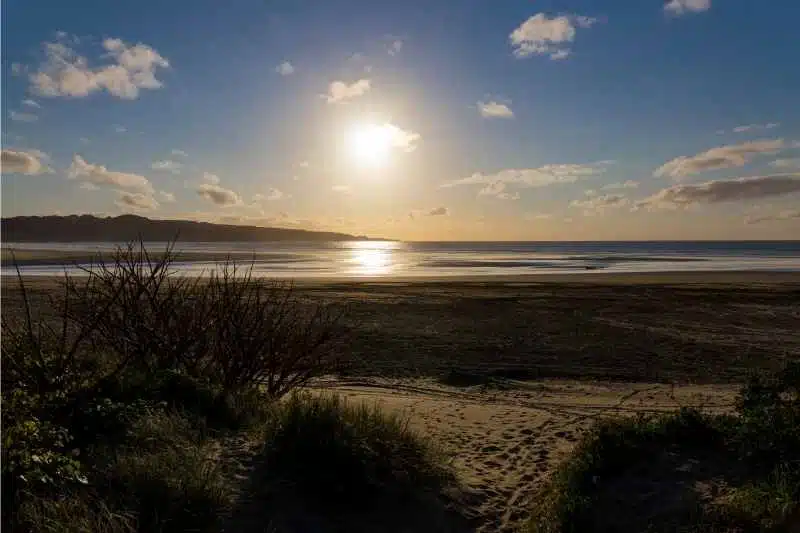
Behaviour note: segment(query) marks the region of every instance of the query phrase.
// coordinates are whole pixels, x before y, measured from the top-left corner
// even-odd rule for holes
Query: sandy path
[[[737,389],[729,386],[672,386],[660,384],[604,383],[585,383],[566,381],[508,382],[503,389],[478,386],[465,388],[446,387],[429,380],[360,380],[327,382],[321,388],[343,395],[351,401],[376,403],[387,409],[407,416],[412,426],[444,447],[450,456],[462,482],[470,494],[471,512],[479,525],[477,531],[514,531],[525,521],[534,491],[561,460],[572,450],[580,435],[599,417],[615,414],[632,414],[638,412],[670,410],[683,406],[699,406],[715,411],[729,409]]]

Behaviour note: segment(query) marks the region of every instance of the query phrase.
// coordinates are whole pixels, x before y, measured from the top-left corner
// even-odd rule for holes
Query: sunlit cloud
[[[680,178],[690,175],[707,171],[741,167],[747,164],[755,157],[762,154],[773,154],[782,150],[786,145],[783,139],[772,139],[747,142],[739,144],[716,147],[692,156],[681,156],[671,160],[655,170],[654,177],[665,177]]]
[[[506,182],[497,181],[496,182],[490,183],[478,191],[478,196],[488,196],[503,200],[518,200],[520,197],[520,192],[515,192],[511,193],[506,190]]]
[[[558,183],[571,183],[586,178],[602,174],[611,161],[602,161],[589,164],[552,164],[534,168],[520,169],[507,169],[494,173],[476,173],[468,177],[449,181],[440,185],[441,188],[476,185],[499,187],[500,182],[505,186],[512,185],[525,188],[546,186]]]
[[[102,46],[105,52],[101,57],[112,60],[108,63],[97,67],[90,66],[88,60],[72,49],[63,37],[57,41],[44,43],[45,60],[29,77],[32,92],[45,97],[85,97],[93,92],[105,91],[114,96],[124,99],[134,99],[138,97],[140,90],[147,89],[151,90],[161,88],[164,84],[156,78],[157,70],[169,68],[169,62],[154,49],[144,44],[129,45],[119,39],[109,38],[102,41]]]
[[[706,11],[711,8],[711,0],[671,0],[664,5],[664,11],[672,15],[680,15],[688,13],[694,13]]]
[[[77,179],[97,185],[108,185],[148,195],[152,195],[154,191],[150,181],[145,177],[137,174],[112,171],[101,165],[87,163],[80,155],[74,155],[72,163],[68,169],[67,174],[70,179]]]
[[[482,101],[477,104],[481,115],[486,118],[513,118],[514,114],[508,103],[501,103],[494,101],[488,101],[484,102]]]
[[[153,210],[158,208],[159,204],[153,196],[149,194],[120,191],[117,199],[114,204],[125,210],[129,209],[136,210]]]
[[[361,79],[350,84],[340,81],[335,81],[330,83],[328,92],[325,96],[327,103],[340,103],[366,94],[371,88],[371,83],[369,79]]]
[[[288,76],[293,74],[296,70],[292,63],[288,61],[284,61],[278,65],[275,69],[276,72],[282,76]]]
[[[623,195],[617,194],[604,194],[606,195],[592,196],[583,200],[574,200],[569,203],[570,207],[584,209],[584,215],[589,216],[608,209],[620,208],[629,204],[628,198]]]
[[[32,176],[47,173],[51,170],[46,164],[47,159],[46,155],[41,152],[33,150],[22,151],[22,150],[2,149],[2,155],[1,164],[2,174],[20,174]]]
[[[217,185],[220,183],[220,178],[216,175],[211,173],[205,172],[203,174],[202,180],[210,184]]]
[[[331,189],[335,192],[342,193],[349,193],[351,189],[350,190],[350,186],[338,184],[340,185],[333,185]]]
[[[242,201],[240,196],[232,190],[224,188],[217,184],[213,183],[203,183],[198,186],[197,191],[198,195],[207,200],[219,206],[226,207],[241,205]]]
[[[736,178],[738,179],[717,180],[696,184],[681,184],[666,188],[643,200],[636,203],[636,207],[655,208],[675,208],[686,207],[696,204],[713,204],[726,202],[747,201],[776,196],[782,196],[800,192],[800,173],[783,174]]]
[[[544,13],[538,13],[525,21],[509,35],[514,55],[519,58],[524,58],[534,55],[547,55],[553,60],[565,59],[571,54],[570,45],[574,40],[578,28],[589,28],[596,23],[597,19],[583,16],[563,15],[551,17]]]

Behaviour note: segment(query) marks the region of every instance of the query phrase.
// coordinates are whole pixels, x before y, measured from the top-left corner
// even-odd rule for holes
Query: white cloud
[[[478,196],[489,196],[504,200],[518,200],[520,197],[520,192],[515,192],[511,193],[506,190],[506,183],[501,181],[497,181],[486,185],[486,186],[479,190]]]
[[[218,176],[214,174],[206,172],[203,173],[203,178],[202,178],[204,181],[213,185],[217,185],[221,182]]]
[[[787,158],[785,159],[778,159],[769,163],[770,166],[777,168],[800,168],[800,158]]]
[[[229,189],[226,189],[215,183],[204,183],[198,186],[197,192],[200,196],[220,206],[226,207],[238,205],[242,203],[240,196],[235,192]]]
[[[328,103],[339,103],[366,94],[371,88],[371,82],[367,79],[361,79],[349,85],[341,81],[335,81],[330,83],[328,92],[325,96]]]
[[[476,173],[468,177],[445,182],[439,187],[446,188],[459,186],[496,184],[501,183],[505,185],[514,185],[518,187],[541,187],[557,183],[571,183],[580,179],[602,174],[610,161],[603,161],[589,164],[552,164],[535,168],[521,169],[507,169],[494,173],[488,174]]]
[[[492,101],[484,102],[478,102],[478,108],[481,115],[486,118],[513,118],[514,114],[508,104]]]
[[[602,190],[610,190],[623,189],[636,188],[639,186],[639,182],[631,180],[628,180],[624,182],[617,182],[608,184],[601,187]]]
[[[38,116],[34,115],[34,114],[22,112],[11,110],[9,113],[9,117],[12,121],[29,123],[34,122],[38,120]]]
[[[656,208],[672,208],[687,207],[694,204],[711,204],[729,202],[754,200],[767,197],[787,195],[800,192],[800,173],[782,174],[739,178],[726,180],[715,180],[697,184],[681,184],[666,188],[637,203],[637,207]]]
[[[62,39],[44,44],[45,60],[36,71],[29,76],[32,90],[39,95],[47,97],[87,97],[90,93],[104,90],[114,96],[125,99],[136,99],[142,89],[158,89],[164,85],[156,77],[157,69],[169,68],[169,62],[151,47],[141,43],[131,46],[118,39],[105,39],[102,44],[105,51],[102,58],[110,58],[111,62],[99,67],[91,67],[87,59],[79,55]]]
[[[26,99],[22,100],[22,105],[35,108],[41,108],[41,105],[35,101],[31,99]]]
[[[516,57],[523,58],[533,55],[547,55],[554,60],[565,59],[570,53],[569,45],[574,41],[577,28],[588,28],[597,22],[597,19],[583,16],[561,15],[550,18],[544,13],[538,13],[525,21],[510,34],[509,38]]]
[[[451,214],[449,208],[442,206],[429,209],[425,210],[419,209],[415,209],[408,213],[409,218],[414,219],[421,216],[447,216]]]
[[[389,55],[394,56],[400,53],[403,46],[403,41],[399,39],[395,39],[389,44],[388,51]]]
[[[280,190],[276,188],[269,188],[266,194],[255,194],[253,197],[253,203],[257,204],[265,200],[270,201],[274,201],[289,197],[289,195]]]
[[[302,161],[297,165],[301,168],[308,168],[310,165],[311,164],[307,161]]]
[[[136,174],[112,171],[103,166],[87,163],[80,155],[74,155],[72,163],[68,169],[68,177],[71,179],[78,179],[98,185],[112,185],[124,189],[148,195],[152,195],[154,191],[152,185],[146,177]]]
[[[288,61],[284,61],[278,65],[275,69],[277,73],[283,76],[288,76],[293,74],[296,70],[294,66]]]
[[[744,166],[756,156],[762,154],[771,154],[782,150],[785,146],[783,139],[772,139],[747,142],[739,144],[716,147],[693,156],[681,156],[669,161],[654,171],[654,177],[664,177],[681,178],[689,175],[711,170],[717,170]]]
[[[409,130],[405,130],[399,127],[389,123],[382,124],[382,131],[388,138],[391,147],[408,152],[415,151],[417,142],[421,139],[420,134]]]
[[[745,222],[747,224],[756,224],[764,222],[800,219],[800,209],[793,210],[784,210],[777,213],[768,215],[752,216],[746,217]]]
[[[585,210],[584,214],[589,215],[610,208],[619,208],[626,205],[630,202],[624,195],[616,194],[608,194],[604,195],[594,196],[584,200],[574,200],[570,203],[570,207],[581,208]]]
[[[664,5],[664,11],[673,15],[680,15],[691,12],[702,12],[710,9],[711,5],[711,0],[672,0]]]
[[[762,124],[752,124],[742,125],[735,127],[731,130],[734,133],[743,133],[752,131],[773,129],[778,127],[781,125],[778,123],[774,123],[770,123]]]
[[[171,152],[172,155],[182,157],[188,157],[188,155],[185,151],[177,149],[172,149]]]
[[[175,174],[179,174],[184,164],[173,160],[159,160],[152,163],[151,168],[154,170],[169,172]]]
[[[126,127],[121,125],[115,124],[113,127],[114,131],[117,133],[123,133],[127,132],[127,128]]]
[[[119,191],[119,194],[115,204],[122,209],[145,210],[152,210],[158,208],[159,204],[151,194],[124,192],[126,191]]]
[[[173,203],[176,201],[175,194],[164,191],[159,191],[159,198],[164,202],[169,203]]]
[[[3,174],[13,174],[38,175],[46,173],[50,170],[45,163],[47,160],[47,155],[35,150],[29,150],[25,151],[21,150],[2,149],[1,169]]]
[[[89,138],[85,137],[81,137],[80,136],[79,141],[84,144],[88,144],[91,142]]]

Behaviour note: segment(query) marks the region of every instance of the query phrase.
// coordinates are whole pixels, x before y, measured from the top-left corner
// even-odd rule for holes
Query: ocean
[[[226,255],[242,263],[251,263],[256,276],[283,278],[367,278],[476,276],[602,272],[753,271],[800,271],[800,241],[713,241],[585,242],[429,242],[352,241],[323,243],[261,243],[243,242],[177,243],[176,250],[191,253],[193,262],[176,262],[175,269],[180,274],[203,275],[219,265],[214,259]],[[116,243],[3,243],[3,250],[50,252],[90,252],[114,250]],[[53,275],[64,271],[81,272],[74,266],[38,264],[20,268],[25,275]],[[166,243],[146,243],[149,251],[164,250]],[[14,268],[5,263],[2,267],[2,275],[15,274]]]

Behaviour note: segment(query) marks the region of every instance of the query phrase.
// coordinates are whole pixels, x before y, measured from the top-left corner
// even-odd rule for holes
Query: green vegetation
[[[267,423],[275,401],[319,374],[332,371],[340,353],[341,310],[326,304],[313,304],[296,297],[289,286],[276,283],[265,284],[230,263],[203,279],[182,278],[171,275],[172,249],[153,260],[143,246],[131,246],[117,253],[112,262],[95,264],[80,278],[65,278],[61,295],[44,305],[35,307],[20,277],[24,308],[19,314],[2,313],[2,436],[3,528],[14,531],[214,531],[236,496],[214,454],[221,440]]]
[[[532,532],[645,531],[789,531],[800,524],[800,363],[794,362],[776,376],[756,376],[740,391],[736,415],[713,415],[685,408],[677,413],[603,421],[586,437],[538,495],[530,525]]]

